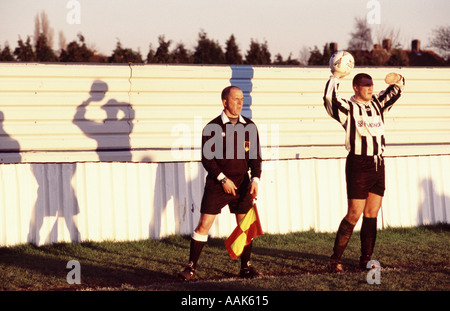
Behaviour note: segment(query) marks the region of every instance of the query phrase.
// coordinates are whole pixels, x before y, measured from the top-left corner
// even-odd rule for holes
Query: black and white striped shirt
[[[382,154],[385,148],[384,125],[384,112],[389,111],[392,106],[399,98],[405,82],[404,78],[395,84],[390,85],[386,90],[377,95],[372,95],[372,100],[366,103],[357,101],[353,96],[348,100],[339,97],[338,92],[339,82],[338,78],[331,76],[325,87],[324,98],[324,105],[328,114],[342,125],[346,132],[345,146],[349,153],[366,156],[378,156]]]

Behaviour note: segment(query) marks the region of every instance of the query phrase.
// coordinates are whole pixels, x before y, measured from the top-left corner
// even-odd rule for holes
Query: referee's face
[[[232,89],[231,89],[227,99],[223,99],[223,104],[225,109],[225,113],[229,116],[234,117],[238,117],[240,114],[242,110],[244,97],[243,98],[243,93],[240,89],[234,88]]]
[[[372,79],[364,78],[362,78],[359,84],[360,85],[354,86],[355,95],[355,99],[366,102],[371,100],[372,99],[373,89],[373,83]]]

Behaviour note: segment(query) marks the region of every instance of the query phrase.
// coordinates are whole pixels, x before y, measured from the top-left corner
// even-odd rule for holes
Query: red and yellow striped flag
[[[242,253],[245,246],[250,244],[253,238],[263,235],[263,233],[256,206],[256,203],[254,202],[252,207],[231,234],[225,241],[225,245],[228,252],[233,259],[237,259]]]

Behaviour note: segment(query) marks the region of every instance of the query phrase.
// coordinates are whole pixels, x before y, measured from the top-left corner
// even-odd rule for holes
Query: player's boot
[[[367,265],[371,260],[372,259],[368,256],[362,256],[360,257],[359,266],[361,270],[363,270],[380,269],[382,268],[377,264],[373,264],[369,267],[367,267]]]
[[[179,273],[177,275],[180,280],[187,281],[195,279],[195,269],[192,262],[190,262],[184,269],[184,270]]]
[[[263,275],[254,268],[254,267],[249,264],[247,266],[240,269],[239,277],[244,278],[253,278],[262,276]]]
[[[328,271],[334,273],[343,273],[344,271],[344,270],[340,261],[331,259],[328,264]]]
[[[359,265],[359,266],[361,270],[365,270],[369,269],[367,267],[367,263],[371,260],[369,256],[360,256]]]

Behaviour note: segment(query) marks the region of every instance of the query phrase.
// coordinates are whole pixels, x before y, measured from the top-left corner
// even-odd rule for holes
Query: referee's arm
[[[261,177],[262,167],[261,144],[260,146],[259,134],[257,130],[256,131],[256,139],[257,141],[256,146],[252,144],[250,147],[248,165],[250,169],[251,179],[254,180],[259,181],[260,177]]]
[[[202,158],[201,161],[208,174],[215,179],[219,179],[219,175],[223,175],[214,155],[213,150],[205,150],[205,144],[211,139],[213,139],[213,136],[205,133],[205,131],[203,131],[202,136],[202,147],[201,154]],[[213,153],[208,156],[205,155],[205,152],[209,152]],[[225,177],[226,176],[221,176],[221,178]],[[214,148],[216,147],[215,145]]]

